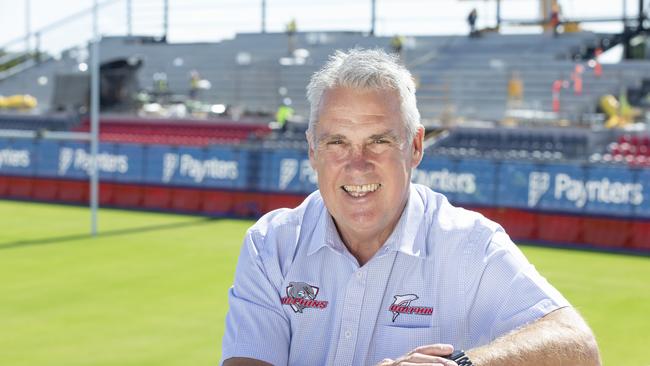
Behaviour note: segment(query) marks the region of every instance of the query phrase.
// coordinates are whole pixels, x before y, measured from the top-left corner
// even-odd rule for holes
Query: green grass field
[[[218,362],[225,314],[227,310],[226,293],[231,283],[242,237],[251,221],[208,219],[199,217],[110,210],[100,211],[100,234],[96,239],[88,236],[89,212],[86,208],[4,201],[0,202],[0,365],[25,366],[44,365],[213,365]],[[597,334],[605,365],[650,366],[650,258],[531,247],[524,247],[524,251],[541,272],[565,294],[587,319]]]

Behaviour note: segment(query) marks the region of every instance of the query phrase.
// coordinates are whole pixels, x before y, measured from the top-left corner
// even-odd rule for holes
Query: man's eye
[[[326,143],[329,145],[339,145],[343,144],[343,141],[341,140],[333,140]]]
[[[373,143],[378,144],[387,144],[391,142],[385,139],[375,139],[373,142]]]

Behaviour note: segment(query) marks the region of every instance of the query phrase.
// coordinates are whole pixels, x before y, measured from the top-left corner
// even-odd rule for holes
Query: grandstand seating
[[[590,162],[605,163],[614,163],[625,164],[636,167],[650,167],[650,135],[646,134],[622,134],[614,141],[610,142],[602,152],[594,152],[589,158]]]
[[[192,146],[206,146],[212,144],[234,144],[255,137],[262,137],[268,134],[271,130],[264,124],[225,122],[212,122],[208,121],[143,119],[107,117],[101,119],[100,140],[106,142],[124,142],[148,144],[158,144]],[[75,131],[86,132],[90,131],[90,122],[86,119],[78,126],[74,128]]]
[[[323,64],[334,50],[360,47],[389,49],[390,37],[376,37],[357,32],[298,32],[296,44],[309,52],[306,58],[287,58],[287,41],[285,33],[245,33],[228,40],[212,43],[169,44],[144,37],[103,37],[100,45],[102,61],[133,56],[142,57],[144,64],[138,75],[141,87],[151,89],[155,73],[166,72],[169,89],[177,94],[187,94],[189,90],[189,73],[197,69],[201,76],[211,82],[212,88],[198,94],[202,100],[244,107],[249,111],[273,113],[285,97],[291,98],[297,114],[306,116],[308,112],[305,91],[309,76]],[[459,117],[488,120],[502,120],[508,109],[506,98],[508,78],[516,70],[524,82],[524,98],[519,108],[552,111],[551,86],[555,79],[569,80],[576,63],[574,56],[599,43],[600,36],[587,31],[554,37],[542,34],[514,35],[488,34],[479,38],[460,36],[424,36],[410,37],[403,52],[404,61],[418,80],[419,108],[424,119],[440,119],[451,113]],[[618,64],[603,65],[603,76],[596,76],[586,65],[583,77],[583,93],[575,96],[572,90],[562,90],[560,116],[575,117],[584,112],[594,112],[599,97],[605,94],[618,94],[621,86],[638,87],[644,77],[650,77],[649,61],[624,61]],[[0,82],[0,89],[5,94],[25,92],[25,85],[31,85],[40,103],[46,105],[51,100],[52,84],[35,85],[35,80],[44,75],[53,81],[53,74],[75,70],[78,58],[77,52],[71,50],[63,55],[61,60],[50,60]],[[287,91],[284,95],[278,92],[282,88]]]
[[[65,131],[70,130],[73,126],[79,122],[78,117],[73,115],[61,114],[38,115],[32,114],[6,113],[0,113],[0,129],[31,130]]]
[[[447,155],[459,157],[474,157],[534,160],[583,160],[597,139],[597,135],[588,130],[578,129],[565,129],[561,128],[551,129],[525,128],[471,128],[459,127],[452,130],[450,134],[428,147],[427,153],[435,155]]]
[[[304,126],[288,124],[288,132],[271,131],[264,121],[216,121],[145,119],[101,115],[100,139],[104,142],[137,143],[136,154],[114,144],[105,144],[108,150],[130,157],[132,176],[107,173],[100,186],[101,205],[219,215],[257,216],[274,208],[297,205],[315,185],[300,170],[307,161]],[[522,202],[505,200],[515,185],[502,185],[503,192],[494,188],[498,182],[510,182],[494,173],[512,160],[534,160],[527,163],[515,162],[515,171],[519,164],[550,173],[554,162],[572,162],[578,182],[586,182],[591,165],[582,162],[628,164],[635,167],[650,166],[650,136],[560,127],[547,128],[457,127],[428,147],[425,159],[441,155],[446,165],[425,168],[431,174],[464,166],[475,176],[478,188],[469,204],[484,205],[475,209],[500,222],[515,239],[587,244],[616,248],[630,247],[650,249],[647,207],[627,202],[619,212],[607,208],[613,205],[599,201],[578,209],[556,198],[553,207],[530,203],[529,185],[517,193]],[[309,114],[304,94],[307,81],[335,49],[359,46],[388,48],[389,37],[373,37],[353,32],[298,33],[298,45],[309,50],[307,59],[287,59],[287,41],[284,33],[240,34],[233,39],[211,44],[166,44],[139,37],[104,37],[101,44],[102,61],[136,55],[146,60],[139,77],[142,87],[149,87],[154,73],[166,71],[170,89],[176,93],[188,93],[190,70],[195,69],[213,85],[198,96],[205,101],[224,103],[263,113],[274,112],[283,97],[290,97],[298,114]],[[501,120],[507,113],[506,89],[510,73],[517,70],[524,81],[525,95],[520,107],[551,111],[551,83],[558,78],[567,79],[576,62],[572,56],[599,39],[594,33],[576,33],[554,38],[544,35],[487,35],[477,39],[457,36],[413,37],[404,51],[404,61],[417,78],[419,107],[425,120],[440,119],[449,112],[467,119]],[[7,166],[0,180],[0,197],[79,203],[88,201],[87,173],[73,164],[73,172],[59,173],[55,160],[47,160],[49,150],[61,169],[61,145],[55,149],[41,141],[33,149],[36,158],[29,171]],[[163,178],[161,149],[174,154],[183,149],[167,146],[138,146],[152,144],[202,147],[214,144],[238,144],[236,157],[226,159],[239,163],[237,180],[224,181],[214,177],[200,183],[178,173],[167,182]],[[600,94],[618,92],[621,86],[634,86],[650,73],[648,61],[624,62],[618,65],[607,65],[601,78],[585,71],[583,95],[574,95],[571,90],[562,90],[561,117],[592,111]],[[0,116],[0,129],[8,128],[89,131],[89,122],[64,117]],[[69,54],[59,61],[52,59],[0,82],[0,91],[8,94],[41,77],[76,69],[76,56]],[[626,181],[643,182],[643,170],[625,168]],[[35,89],[41,102],[49,100],[52,86],[46,83]],[[464,206],[463,193],[451,189],[447,193],[451,201]],[[41,176],[33,174],[43,160],[53,166]],[[211,149],[192,149],[196,159],[207,159]],[[473,158],[491,158],[492,175],[481,176],[487,163]],[[12,149],[21,148],[21,142],[10,139],[4,144]],[[520,181],[528,184],[530,178],[524,168]],[[244,52],[250,57],[250,62],[237,63]],[[280,160],[290,161],[284,170]],[[616,169],[607,176],[618,177]],[[286,96],[277,91],[286,88]]]

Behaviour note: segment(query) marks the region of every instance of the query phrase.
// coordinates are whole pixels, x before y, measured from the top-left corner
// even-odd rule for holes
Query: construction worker
[[[291,98],[285,98],[282,105],[278,107],[276,114],[276,122],[282,132],[286,131],[287,127],[287,121],[292,118],[294,114],[294,110],[291,106]]]

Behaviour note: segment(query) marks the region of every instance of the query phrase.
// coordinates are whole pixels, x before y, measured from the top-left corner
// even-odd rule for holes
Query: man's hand
[[[397,366],[420,365],[443,366],[458,366],[455,362],[444,357],[449,356],[454,350],[452,345],[444,344],[432,344],[418,347],[401,357],[395,360],[389,359],[385,359],[376,366]]]

